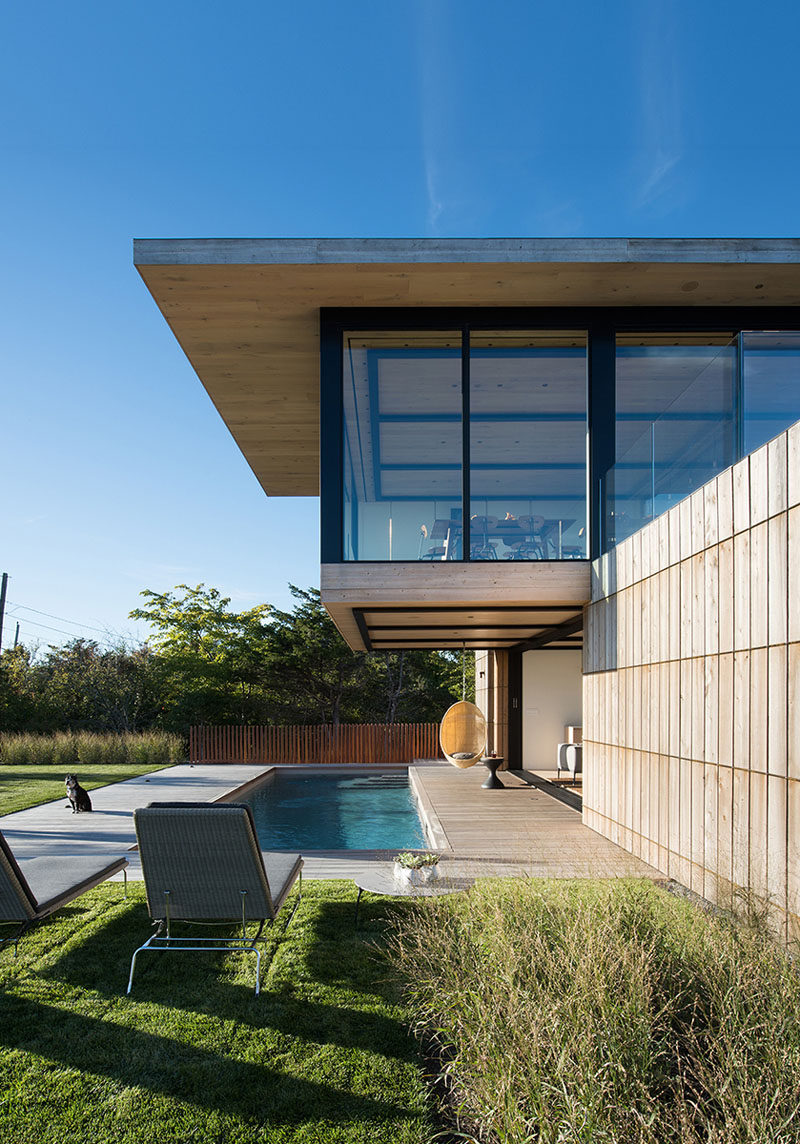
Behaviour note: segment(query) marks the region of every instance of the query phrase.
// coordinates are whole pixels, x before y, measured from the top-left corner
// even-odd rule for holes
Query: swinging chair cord
[[[462,702],[465,701],[466,693],[466,671],[465,648],[465,642],[462,642]]]

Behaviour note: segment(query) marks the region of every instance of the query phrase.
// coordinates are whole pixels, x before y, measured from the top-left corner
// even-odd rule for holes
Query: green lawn
[[[22,809],[65,797],[64,779],[66,771],[63,765],[4,765],[0,766],[0,816]],[[82,786],[88,790],[162,769],[151,764],[99,764],[80,766],[77,773]]]
[[[308,1144],[422,1144],[433,1136],[421,1066],[394,974],[382,955],[386,919],[399,904],[373,898],[363,903],[359,933],[353,929],[355,892],[351,882],[313,882],[305,884],[303,901],[285,934],[282,918],[267,945],[274,958],[262,977],[262,996],[253,995],[253,958],[209,954],[141,956],[132,998],[124,995],[131,952],[151,931],[140,883],[133,883],[124,903],[121,884],[108,884],[88,894],[22,940],[17,961],[9,949],[0,953],[0,1124],[4,1144],[126,1144],[165,1140],[173,1144],[281,1144],[286,1141]]]

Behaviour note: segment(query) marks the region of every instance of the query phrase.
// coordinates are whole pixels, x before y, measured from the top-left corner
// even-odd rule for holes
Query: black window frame
[[[344,527],[343,336],[346,330],[462,330],[462,501],[469,506],[470,457],[469,388],[469,332],[490,329],[530,331],[562,329],[587,331],[587,491],[588,561],[603,554],[603,482],[616,457],[616,340],[617,334],[726,331],[737,337],[744,330],[800,330],[800,307],[733,307],[628,307],[423,307],[320,308],[320,515],[321,563],[342,564]],[[741,393],[735,397],[735,460],[740,459],[742,446]],[[460,562],[470,563],[467,544]],[[371,561],[367,563],[404,563],[400,561]]]

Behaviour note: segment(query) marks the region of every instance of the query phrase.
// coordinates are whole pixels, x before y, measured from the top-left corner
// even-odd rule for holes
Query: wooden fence
[[[206,726],[191,727],[189,735],[189,759],[197,763],[231,763],[406,764],[416,758],[440,758],[438,723],[425,724],[357,724],[302,726]]]

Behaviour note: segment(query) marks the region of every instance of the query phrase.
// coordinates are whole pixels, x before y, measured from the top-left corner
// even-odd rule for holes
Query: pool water
[[[407,772],[354,774],[278,770],[264,785],[250,792],[240,800],[251,805],[260,843],[263,849],[297,851],[425,848],[426,844],[423,831],[410,790]]]

